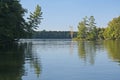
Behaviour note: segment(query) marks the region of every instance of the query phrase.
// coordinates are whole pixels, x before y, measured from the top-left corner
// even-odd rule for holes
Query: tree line
[[[48,31],[42,30],[44,31],[38,31],[34,34],[32,38],[45,39],[71,39],[72,38],[71,35],[70,31]],[[77,32],[73,32],[73,37],[76,37],[77,36]]]
[[[16,40],[19,40],[21,38],[30,37],[37,27],[41,22],[42,16],[41,7],[38,5],[36,6],[35,11],[30,13],[29,18],[28,16],[26,20],[24,17],[27,12],[27,9],[24,9],[20,3],[20,1],[18,0],[1,0],[0,3],[0,40],[1,44],[3,42],[12,42]]]
[[[24,17],[27,12],[27,9],[24,9],[20,3],[20,1],[18,0],[1,0],[0,3],[0,43],[2,42],[15,41],[20,39],[21,38],[30,38],[33,34],[37,28],[38,26],[41,22],[42,18],[42,13],[41,8],[38,4],[36,7],[34,12],[30,12],[30,16],[25,19]],[[107,39],[111,39],[113,40],[120,39],[120,16],[115,18],[109,22],[107,27],[105,28],[100,28],[96,26],[95,20],[94,16],[89,16],[91,17],[85,17],[80,23],[79,21],[78,27],[78,31],[76,39],[81,40],[94,40],[103,39],[101,40]],[[59,38],[63,36],[63,38],[70,38],[70,32],[47,32],[41,31],[36,33],[36,37],[38,37],[38,35],[43,36],[50,38]],[[42,36],[41,38],[43,38]],[[60,37],[57,37],[58,36]]]
[[[101,28],[96,26],[95,20],[94,16],[87,17],[87,15],[80,23],[79,21],[78,28],[77,38],[75,39],[80,40],[109,40],[107,39],[112,40],[116,40],[120,39],[120,16],[112,19],[108,24],[109,25],[105,28]]]

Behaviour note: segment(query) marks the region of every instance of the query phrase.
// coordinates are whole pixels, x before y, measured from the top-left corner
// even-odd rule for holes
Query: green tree
[[[86,23],[83,21],[79,23],[78,28],[78,32],[77,37],[78,39],[82,39],[82,40],[86,38]]]
[[[105,30],[103,34],[105,39],[112,39],[112,31],[110,27],[106,27],[108,28],[105,28]]]
[[[37,27],[38,24],[40,24],[42,17],[41,7],[38,4],[35,10],[35,12],[31,13],[29,19],[28,17],[28,22],[25,21],[24,16],[27,11],[25,10],[27,9],[24,9],[18,0],[1,0],[0,3],[0,42],[12,42],[16,40],[20,40],[19,39],[24,37],[24,38],[29,35],[30,36],[31,36],[33,32]]]
[[[95,24],[96,24],[95,21],[94,16],[90,16],[90,18],[86,17],[82,19],[84,20],[80,22],[78,26],[78,33],[77,38],[80,39],[93,40],[99,39],[98,38],[98,31]]]
[[[18,2],[20,1],[14,0],[4,0],[0,2],[0,41],[14,41],[12,40],[17,39],[24,36],[25,31],[23,30],[25,29],[24,26],[25,21],[23,17],[25,12],[27,11],[23,8],[22,7],[20,3]]]
[[[83,21],[79,22],[78,27],[78,29],[77,38],[82,40],[86,39],[87,33],[87,25],[88,19],[86,15],[83,19]]]
[[[108,23],[108,26],[105,30],[104,35],[105,39],[120,39],[120,16],[116,18],[112,18],[114,19]]]
[[[35,10],[32,14],[31,12],[29,18],[27,18],[28,20],[27,25],[26,29],[27,27],[27,31],[29,34],[28,35],[29,37],[33,34],[35,29],[37,29],[38,26],[41,22],[42,16],[41,7],[38,5],[37,5]]]
[[[98,39],[103,40],[104,38],[104,34],[103,34],[105,30],[105,28],[97,28],[98,35]]]
[[[88,29],[87,40],[96,40],[97,38],[97,29],[95,23],[96,25],[94,16],[90,16],[90,18],[88,20]]]

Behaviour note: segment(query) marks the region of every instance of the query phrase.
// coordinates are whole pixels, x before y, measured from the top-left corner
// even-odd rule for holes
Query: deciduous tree
[[[27,10],[23,8],[19,1],[17,0],[1,0],[0,3],[0,42],[6,42],[10,41],[10,42],[15,40],[19,40],[21,38],[25,37],[29,34],[32,34],[35,29],[36,29],[38,24],[40,24],[42,17],[41,7],[38,4],[35,10],[35,12],[31,13],[29,18],[28,19],[28,23],[24,18],[24,16]]]
[[[105,39],[120,39],[120,16],[116,18],[112,18],[114,19],[108,23],[108,27],[105,29],[104,34]]]

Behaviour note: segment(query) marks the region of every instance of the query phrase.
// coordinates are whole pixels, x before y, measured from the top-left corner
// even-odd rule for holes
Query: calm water
[[[120,80],[120,41],[98,41],[94,42],[90,41],[86,41],[82,42],[83,41],[76,42],[69,40],[41,40],[37,39],[35,40],[22,40],[17,44],[10,45],[10,47],[5,47],[0,49],[0,80]]]

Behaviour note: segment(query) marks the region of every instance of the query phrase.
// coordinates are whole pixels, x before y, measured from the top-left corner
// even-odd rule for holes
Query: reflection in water
[[[0,80],[23,80],[21,78],[24,73],[24,66],[23,68],[24,62],[24,47],[23,49],[22,45],[20,45],[18,46],[17,44],[14,44],[10,45],[8,48],[8,46],[5,48],[1,48],[0,51]]]
[[[90,41],[79,41],[78,44],[78,51],[80,59],[82,59],[86,62],[89,61],[91,63],[89,64],[94,64],[95,60],[96,50],[96,42]]]
[[[28,62],[29,64],[30,62],[30,65],[34,68],[35,72],[39,78],[39,76],[41,71],[41,67],[39,66],[41,66],[37,56],[35,53],[35,52],[32,47],[32,43],[30,42],[28,43],[26,43],[25,56],[27,57],[25,57]]]
[[[0,80],[57,80],[102,80],[100,79],[108,80],[112,79],[117,80],[119,80],[120,67],[117,65],[112,61],[110,63],[109,59],[111,59],[120,63],[120,42],[118,41],[94,41],[96,42],[90,41],[81,41],[77,42],[61,40],[36,40],[30,41],[32,40],[24,40],[22,43],[9,45],[8,47],[0,48]],[[82,64],[83,62],[84,60],[86,63],[90,63],[91,65],[86,65]],[[106,52],[107,50],[108,52],[109,58],[107,57]],[[41,69],[41,62],[39,61],[42,61],[42,70]],[[73,53],[71,56],[70,53]],[[41,70],[42,71],[42,75],[41,72]],[[104,48],[105,46],[105,50]]]
[[[111,41],[104,41],[104,43],[105,47],[108,52],[109,57],[114,61],[119,62],[120,64],[120,41],[115,41],[109,40]]]
[[[1,48],[0,46],[0,80],[22,80],[22,76],[23,76],[27,75],[25,69],[26,66],[24,65],[27,63],[31,65],[32,67],[33,68],[34,68],[36,75],[39,77],[41,71],[40,64],[38,61],[38,60],[37,56],[35,56],[32,50],[32,43],[22,43],[18,44],[13,44],[7,45],[5,48],[5,46]]]
[[[112,60],[120,63],[120,41],[115,41],[109,40],[111,41],[94,41],[96,42],[92,41],[79,41],[78,44],[78,52],[81,60],[82,58],[86,63],[88,61],[92,64],[94,64],[95,60],[96,53],[96,49],[98,51],[100,51],[100,47],[101,45],[103,49],[103,43],[107,52],[108,50],[108,54],[110,58],[111,60],[112,58]]]
[[[73,54],[74,50],[74,41],[71,41],[70,44],[70,54]]]

